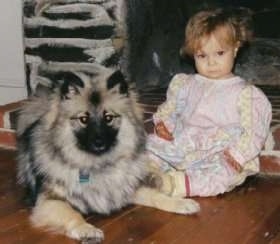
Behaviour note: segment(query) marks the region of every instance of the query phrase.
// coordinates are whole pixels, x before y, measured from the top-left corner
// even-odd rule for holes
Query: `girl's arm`
[[[165,127],[165,133],[169,132],[170,136],[172,136],[172,133],[175,128],[177,116],[184,107],[186,100],[187,93],[186,89],[188,76],[185,74],[176,74],[172,79],[167,90],[165,102],[158,107],[157,112],[153,116],[153,121],[155,125],[155,129],[164,131],[163,127]],[[183,101],[184,105],[181,105]]]
[[[239,140],[235,143],[229,146],[229,148],[225,150],[224,154],[227,161],[235,167],[239,171],[241,171],[244,164],[249,161],[254,159],[258,156],[262,149],[267,138],[269,131],[270,124],[272,116],[272,110],[271,105],[267,98],[262,91],[257,88],[253,86],[247,86],[240,95],[239,99],[238,106],[240,113],[240,124],[244,131],[243,132]]]

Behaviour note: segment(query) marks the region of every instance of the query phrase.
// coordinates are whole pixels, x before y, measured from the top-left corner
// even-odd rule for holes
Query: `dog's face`
[[[75,129],[75,135],[77,139],[77,145],[80,149],[99,155],[109,151],[116,143],[118,131],[118,128],[113,126],[115,122],[121,120],[120,115],[109,111],[103,110],[96,112],[94,108],[86,112],[81,113],[76,116],[71,118],[73,126]]]
[[[79,149],[98,156],[108,152],[117,144],[119,130],[122,122],[122,118],[129,94],[128,91],[128,87],[123,76],[119,71],[116,72],[105,78],[95,78],[82,74],[67,73],[59,74],[58,80],[62,80],[62,84],[59,89],[60,105],[59,112],[62,126],[70,126],[78,147]]]

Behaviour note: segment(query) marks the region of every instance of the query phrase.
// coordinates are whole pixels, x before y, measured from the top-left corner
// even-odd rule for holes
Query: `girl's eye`
[[[80,116],[79,119],[80,122],[85,125],[89,122],[89,116]]]
[[[195,55],[198,56],[196,57],[202,59],[206,57],[206,55],[204,54],[199,54]]]
[[[219,51],[217,52],[218,56],[220,56],[224,55],[225,52],[223,51]]]
[[[104,117],[105,122],[108,123],[109,123],[113,120],[114,116],[110,114],[105,114]]]

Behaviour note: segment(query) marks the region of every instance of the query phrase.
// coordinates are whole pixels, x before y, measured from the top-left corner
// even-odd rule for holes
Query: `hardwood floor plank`
[[[276,243],[277,239],[279,244],[280,242],[280,206],[279,206],[274,209],[275,208],[271,207],[273,211],[271,211],[270,215],[266,217],[263,221],[259,221],[259,222],[255,229],[251,232],[247,241],[245,241],[246,244],[255,243],[255,244],[270,243]]]
[[[260,178],[257,184],[257,189],[246,192],[242,194],[238,194],[234,192],[227,194],[221,199],[219,204],[223,203],[219,211],[214,215],[207,219],[207,222],[201,222],[201,226],[192,233],[185,234],[181,236],[175,241],[172,243],[182,243],[186,240],[193,244],[199,244],[204,242],[216,244],[221,244],[225,243],[230,244],[237,244],[247,243],[248,236],[254,231],[259,224],[265,222],[274,211],[279,207],[280,207],[279,180],[271,180]]]
[[[106,239],[104,243],[140,243],[140,241],[146,238],[154,232],[158,230],[161,226],[167,223],[177,215],[165,212],[163,212],[152,208],[144,207],[139,207],[122,218],[119,219],[108,225],[105,225],[102,229],[104,230]]]
[[[175,243],[179,239],[184,239],[184,243],[192,243],[189,240],[192,233],[199,232],[202,227],[207,225],[210,219],[219,214],[223,211],[224,206],[224,202],[219,198],[215,197],[209,198],[195,198],[200,203],[201,207],[201,211],[195,215],[187,216],[177,215],[165,225],[152,235],[146,239],[141,243]]]
[[[86,217],[86,220],[90,223],[94,225],[99,228],[104,228],[104,226],[108,226],[110,225],[119,219],[125,218],[131,211],[135,211],[139,206],[132,205],[110,214],[109,216],[103,215],[93,214]]]

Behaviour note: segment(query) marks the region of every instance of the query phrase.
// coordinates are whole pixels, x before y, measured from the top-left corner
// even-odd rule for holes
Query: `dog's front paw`
[[[200,211],[200,207],[199,203],[191,199],[175,198],[173,198],[175,203],[175,212],[181,214],[192,214],[196,213]]]
[[[74,239],[79,240],[84,244],[95,243],[99,243],[103,241],[104,240],[104,236],[103,231],[99,229],[88,223],[84,223],[82,224],[77,226],[71,229],[67,234],[70,237]]]

